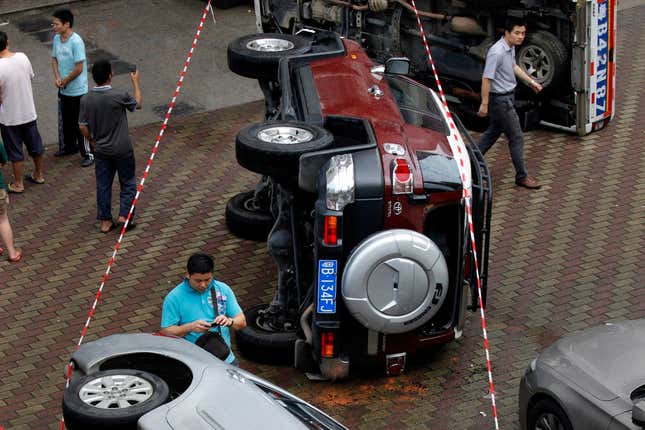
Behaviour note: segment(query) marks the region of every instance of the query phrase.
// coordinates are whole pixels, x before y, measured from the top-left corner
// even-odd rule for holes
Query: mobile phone
[[[137,65],[135,64],[130,64],[128,68],[129,68],[129,72],[132,73],[133,73],[137,71]]]

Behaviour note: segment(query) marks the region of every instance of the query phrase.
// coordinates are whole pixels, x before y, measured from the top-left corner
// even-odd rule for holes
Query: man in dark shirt
[[[130,73],[134,95],[130,96],[127,92],[111,88],[111,83],[113,75],[111,65],[108,60],[99,60],[92,66],[92,76],[97,85],[81,99],[79,125],[81,132],[88,140],[95,154],[95,163],[98,216],[101,232],[106,233],[114,229],[119,223],[124,224],[136,192],[135,161],[133,149],[129,134],[126,110],[133,111],[141,108],[141,96],[138,70]],[[111,204],[112,184],[116,172],[119,176],[120,188],[120,207],[117,223],[112,219]],[[127,228],[133,228],[135,224],[131,218]]]

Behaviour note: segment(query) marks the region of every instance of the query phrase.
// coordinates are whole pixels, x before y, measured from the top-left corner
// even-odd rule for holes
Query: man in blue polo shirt
[[[230,347],[230,329],[240,330],[246,327],[246,320],[243,312],[231,288],[224,283],[215,280],[213,276],[214,266],[213,259],[208,255],[201,253],[195,253],[188,259],[186,278],[169,293],[164,300],[162,309],[161,328],[161,333],[182,337],[191,342],[195,343],[202,334],[218,326],[222,336]],[[225,361],[230,364],[237,365],[237,361],[232,351]],[[217,304],[217,316],[212,301],[211,289],[215,292]]]
[[[489,49],[482,78],[481,103],[478,116],[483,117],[490,116],[490,121],[487,130],[481,135],[478,146],[483,155],[495,143],[503,132],[509,141],[510,154],[516,171],[515,182],[517,186],[533,189],[541,188],[539,182],[528,175],[524,158],[524,143],[519,118],[514,107],[514,93],[517,83],[516,76],[537,93],[542,90],[542,86],[525,73],[515,62],[515,47],[521,45],[526,35],[526,25],[523,21],[509,19],[505,26],[504,36]]]
[[[76,153],[80,150],[83,159],[81,164],[84,168],[94,163],[94,156],[88,142],[82,136],[78,126],[78,122],[81,97],[88,92],[87,64],[84,43],[81,37],[73,31],[74,16],[70,10],[66,9],[54,11],[52,25],[55,32],[52,47],[52,67],[56,86],[59,92],[63,129],[63,148],[53,155],[58,156],[63,156]]]

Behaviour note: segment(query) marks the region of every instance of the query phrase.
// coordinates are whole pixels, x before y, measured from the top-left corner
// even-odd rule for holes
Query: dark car
[[[239,236],[265,239],[279,274],[273,302],[245,310],[248,327],[237,333],[237,346],[246,356],[265,361],[282,359],[331,379],[346,377],[351,363],[380,362],[391,375],[403,370],[407,355],[460,337],[468,301],[477,310],[476,283],[465,211],[464,186],[448,139],[455,133],[450,127],[437,94],[405,75],[410,66],[406,58],[391,58],[382,66],[375,65],[357,43],[327,31],[304,31],[301,35],[257,34],[234,40],[228,47],[229,68],[240,75],[258,79],[266,97],[266,121],[241,130],[236,137],[236,156],[240,165],[264,176],[256,189],[233,197],[227,206],[227,224]],[[469,140],[467,176],[472,176],[473,213],[476,241],[485,295],[491,203],[490,180],[485,160]],[[458,121],[463,139],[469,139],[469,134]]]
[[[519,393],[519,408],[521,430],[635,430],[645,428],[645,367],[642,362],[645,355],[645,319],[604,324],[561,339],[546,349],[530,363],[521,381]]]
[[[236,367],[226,364],[198,346],[181,338],[163,335],[138,333],[112,335],[85,344],[72,355],[73,372],[70,384],[65,389],[63,397],[63,412],[66,428],[70,430],[212,430],[284,429],[347,430],[344,426],[313,406],[269,382]]]
[[[454,111],[460,113],[473,126],[483,125],[476,115],[480,102],[481,78],[486,54],[491,45],[503,34],[503,27],[508,17],[522,17],[528,24],[527,38],[516,50],[516,59],[519,66],[545,88],[538,96],[523,85],[518,85],[515,102],[522,122],[528,129],[540,121],[559,127],[585,134],[605,126],[614,114],[616,15],[616,1],[609,0],[416,0],[416,4],[443,88]],[[413,6],[408,0],[386,0],[369,2],[365,0],[305,0],[301,1],[269,0],[256,0],[257,23],[261,31],[293,33],[304,27],[328,29],[359,42],[371,57],[379,61],[395,56],[406,56],[411,59],[414,77],[431,86],[435,84],[423,43]]]

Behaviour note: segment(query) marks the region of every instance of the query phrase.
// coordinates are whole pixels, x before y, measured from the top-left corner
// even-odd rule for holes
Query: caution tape
[[[465,168],[470,165],[466,147],[452,117],[429,47],[425,34],[424,28],[421,22],[415,0],[410,0],[414,9],[417,21],[424,45],[435,79],[442,105],[444,115],[449,125],[451,132],[448,140],[458,166],[463,185],[464,192],[463,196],[465,200],[468,226],[475,267],[476,279],[477,286],[486,361],[488,374],[489,390],[491,398],[493,416],[496,430],[498,430],[499,426],[495,398],[495,391],[493,379],[486,320],[482,296],[481,283],[472,216],[472,198],[471,193],[472,183],[471,172]]]
[[[175,90],[153,148],[149,157],[145,170],[138,186],[125,222],[121,230],[112,254],[95,297],[79,339],[75,349],[79,349],[87,333],[91,320],[94,315],[98,303],[112,267],[114,264],[123,239],[127,231],[137,203],[159,147],[162,138],[166,130],[169,119],[180,91],[193,55],[194,50],[200,37],[209,9],[212,15],[211,0],[209,0],[205,7],[196,32],[189,52],[186,59]],[[73,369],[72,361],[67,366],[65,389],[69,387]],[[64,418],[61,416],[60,430],[65,430]]]

